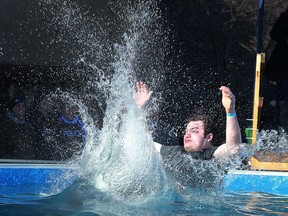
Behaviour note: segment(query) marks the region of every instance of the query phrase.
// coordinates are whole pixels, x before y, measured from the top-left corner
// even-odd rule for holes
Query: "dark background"
[[[222,85],[228,85],[237,97],[237,112],[242,130],[251,123],[246,120],[252,117],[257,35],[258,1],[244,0],[240,1],[220,0],[163,0],[158,4],[165,22],[164,26],[170,29],[172,37],[170,41],[173,51],[169,57],[176,63],[167,72],[161,88],[163,90],[161,108],[163,117],[181,130],[191,107],[195,104],[210,111],[215,117],[215,123],[221,130],[219,134],[224,134],[222,129],[225,125],[225,113],[222,108],[218,88]],[[29,100],[28,95],[41,90],[52,91],[59,87],[68,91],[83,91],[83,84],[91,80],[90,75],[94,73],[91,68],[77,63],[80,52],[92,52],[89,47],[79,48],[77,42],[72,40],[70,34],[61,32],[57,25],[63,20],[57,20],[50,11],[56,11],[55,6],[50,8],[43,1],[25,0],[1,0],[0,19],[0,27],[1,39],[0,43],[1,115],[5,112],[7,102],[12,96],[19,95],[25,96]],[[92,0],[78,1],[58,1],[60,5],[66,4],[79,5],[79,11],[72,11],[69,18],[84,13],[88,20],[101,16],[105,17],[101,25],[104,29],[106,24],[117,26],[117,22],[122,22],[115,15],[116,2],[109,2],[105,0]],[[288,5],[285,0],[265,2],[265,8],[263,40],[263,50],[268,57],[274,45],[268,34],[279,15]],[[107,34],[111,43],[117,42],[119,33],[117,28],[112,28]],[[105,55],[104,66],[113,56]],[[77,27],[73,34],[80,34],[79,26]],[[89,26],[97,31],[97,23]],[[96,58],[102,56],[92,56]]]

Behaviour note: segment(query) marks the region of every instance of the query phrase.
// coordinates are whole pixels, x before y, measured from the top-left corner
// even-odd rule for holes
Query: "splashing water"
[[[102,149],[94,155],[94,163],[97,170],[93,179],[97,188],[107,192],[117,199],[128,202],[152,199],[157,197],[167,190],[167,182],[165,173],[154,148],[151,136],[145,132],[145,123],[143,120],[146,116],[136,106],[133,101],[130,80],[134,75],[135,59],[137,59],[137,47],[142,45],[145,41],[139,40],[142,31],[131,31],[124,35],[124,43],[115,45],[116,53],[114,67],[114,75],[111,81],[111,85],[110,94],[107,103],[105,118],[99,145],[97,148]],[[147,13],[139,19],[143,21],[142,25],[149,21],[149,14]]]
[[[163,183],[166,177],[153,145],[151,136],[145,133],[145,123],[140,120],[145,118],[142,112],[135,105],[132,98],[132,89],[129,83],[132,71],[133,49],[136,43],[135,39],[130,40],[130,37],[126,37],[124,46],[118,45],[117,50],[119,61],[114,65],[115,69],[115,73],[111,83],[110,95],[108,99],[105,117],[101,135],[97,146],[93,155],[95,176],[91,179],[95,182],[96,187],[111,194],[114,198],[127,201],[136,200],[142,197],[147,198],[147,195],[156,194],[162,191]]]
[[[166,51],[167,36],[163,32],[161,24],[161,16],[156,2],[148,1],[140,1],[134,4],[128,3],[121,13],[117,11],[117,17],[121,18],[122,26],[124,33],[119,37],[121,42],[116,43],[111,47],[111,41],[100,24],[91,23],[81,12],[76,5],[66,1],[56,3],[62,7],[54,7],[54,24],[61,27],[70,37],[75,37],[73,41],[77,44],[75,54],[79,54],[77,62],[93,69],[94,73],[83,88],[97,100],[105,113],[103,127],[100,134],[96,134],[93,119],[89,116],[87,107],[78,100],[73,100],[80,108],[81,115],[85,124],[88,137],[81,161],[82,174],[98,189],[115,199],[128,203],[141,203],[156,200],[168,200],[174,197],[174,185],[173,180],[165,171],[161,161],[154,147],[151,135],[146,131],[146,112],[137,108],[132,97],[134,85],[136,81],[149,78],[148,82],[152,88],[157,88],[165,77],[161,76],[170,64],[167,57],[170,53]],[[191,173],[182,172],[185,168],[176,169],[176,174],[179,178],[174,180],[186,189],[190,187],[197,188],[198,184],[215,186],[223,176],[225,172],[219,172],[219,163],[211,163],[195,161],[190,161]],[[211,181],[207,181],[207,174],[213,177]],[[122,7],[124,3],[117,2],[118,7]],[[95,32],[96,27],[101,29]],[[73,36],[72,32],[78,32]],[[190,193],[189,198],[194,195]]]
[[[93,136],[95,131],[92,126],[86,129],[92,138],[87,141],[83,156],[82,167],[87,172],[82,175],[88,175],[91,182],[100,190],[107,193],[115,199],[127,202],[141,202],[157,198],[158,200],[161,195],[167,197],[167,192],[169,187],[167,178],[158,155],[155,151],[151,135],[146,132],[145,117],[145,113],[137,108],[132,98],[133,86],[135,82],[135,69],[139,67],[139,56],[143,56],[143,47],[146,42],[143,38],[143,32],[147,31],[147,26],[149,26],[149,22],[153,21],[148,9],[149,3],[141,4],[141,8],[129,8],[130,11],[128,16],[129,26],[128,33],[124,33],[122,44],[115,44],[114,49],[116,53],[112,67],[114,73],[112,78],[101,77],[101,80],[109,81],[109,93],[104,93],[107,97],[105,114],[102,131],[99,137]],[[102,91],[107,91],[107,82],[103,83],[99,82],[97,86],[100,86]],[[92,67],[98,71],[97,67]],[[169,192],[173,191],[170,187]]]
[[[255,150],[260,151],[266,151],[282,153],[287,153],[288,145],[288,136],[286,132],[285,131],[281,131],[272,130],[268,131],[260,131],[259,136],[258,134],[259,137],[256,143]]]

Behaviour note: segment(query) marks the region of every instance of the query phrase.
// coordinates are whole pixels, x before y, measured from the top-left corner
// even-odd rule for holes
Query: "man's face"
[[[25,117],[26,109],[25,104],[23,103],[19,103],[17,104],[13,107],[13,111],[12,109],[14,115],[19,118]]]
[[[74,115],[78,115],[79,113],[78,109],[76,105],[73,105],[67,104],[65,108],[65,117],[71,120],[72,119],[76,116]]]
[[[209,134],[205,136],[205,125],[203,121],[192,121],[190,122],[189,122],[186,128],[184,138],[184,149],[188,152],[193,152],[200,151],[210,146],[210,142],[212,139],[213,135],[211,134]]]
[[[43,99],[39,104],[39,106],[41,109],[45,109],[46,111],[46,112],[50,113],[48,112],[52,112],[53,108],[53,102],[51,98],[47,97]]]

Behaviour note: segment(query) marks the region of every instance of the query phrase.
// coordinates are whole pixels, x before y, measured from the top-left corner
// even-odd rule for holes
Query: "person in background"
[[[266,80],[266,86],[264,89],[264,109],[263,115],[267,118],[267,122],[264,126],[264,129],[277,129],[278,126],[286,131],[288,130],[288,120],[287,116],[288,112],[288,9],[286,9],[280,16],[273,27],[270,33],[271,38],[276,42],[276,44],[268,61],[266,67],[264,71],[264,76]]]
[[[56,137],[57,143],[55,147],[55,151],[54,158],[56,160],[66,160],[70,159],[74,156],[81,155],[86,139],[86,133],[83,122],[80,117],[77,106],[72,104],[64,104],[63,112],[60,114],[57,127],[58,127]]]
[[[37,148],[36,141],[38,140],[37,133],[34,133],[33,127],[27,122],[26,115],[26,108],[24,100],[21,98],[15,98],[10,101],[9,108],[10,109],[6,112],[5,116],[1,117],[0,122],[0,138],[1,142],[0,147],[0,159],[36,159],[35,153],[37,152]]]
[[[53,159],[53,146],[56,145],[55,140],[55,134],[57,127],[57,118],[55,114],[53,98],[49,96],[44,94],[45,95],[41,95],[37,101],[36,107],[34,111],[29,112],[28,118],[29,122],[32,126],[37,134],[39,139],[38,142],[38,149],[37,156],[38,154],[38,159],[44,160],[48,160]]]

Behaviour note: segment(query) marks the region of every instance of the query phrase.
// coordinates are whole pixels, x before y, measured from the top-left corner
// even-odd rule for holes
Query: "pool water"
[[[27,196],[25,197],[21,196],[12,198],[1,196],[0,215],[30,216],[33,215],[75,215],[79,216],[90,215],[176,215],[264,215],[288,215],[288,197],[261,193],[255,193],[227,194],[219,190],[209,191],[197,189],[189,191],[191,197],[180,198],[176,196],[174,200],[164,201],[155,199],[153,202],[138,205],[120,202],[113,199],[98,190],[93,186],[80,179],[60,194],[46,197],[36,196],[31,197]]]

